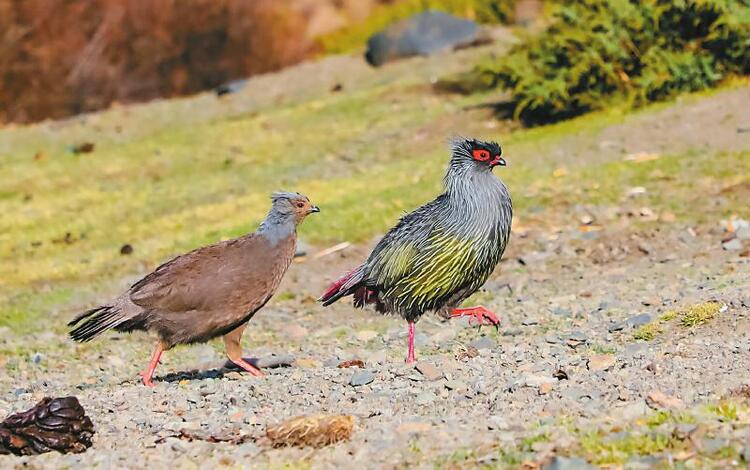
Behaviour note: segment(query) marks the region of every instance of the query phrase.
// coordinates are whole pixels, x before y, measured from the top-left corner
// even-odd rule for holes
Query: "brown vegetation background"
[[[309,27],[324,30],[337,25],[320,18],[320,10],[335,8],[335,3],[305,1],[245,0],[0,0],[0,122],[29,122],[100,109],[114,102],[137,101],[188,94],[213,87],[230,80],[280,68],[308,57],[314,49]]]

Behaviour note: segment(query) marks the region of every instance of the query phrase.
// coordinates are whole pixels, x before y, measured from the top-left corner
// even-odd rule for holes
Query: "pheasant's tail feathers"
[[[85,320],[81,325],[72,330],[69,334],[72,339],[79,342],[86,342],[91,340],[103,332],[116,327],[128,320],[123,314],[120,309],[110,305],[98,307],[84,312],[68,323],[68,326],[74,326],[83,320]]]
[[[342,297],[351,294],[353,290],[353,287],[360,283],[364,277],[364,271],[363,266],[359,266],[346,274],[333,283],[319,299],[323,306],[327,306],[332,304]]]

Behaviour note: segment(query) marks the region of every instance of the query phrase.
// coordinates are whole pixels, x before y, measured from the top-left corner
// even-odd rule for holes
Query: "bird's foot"
[[[152,376],[150,375],[148,371],[144,371],[139,373],[139,374],[142,378],[142,384],[148,387],[153,387],[155,386],[152,380]]]
[[[237,359],[230,359],[233,363],[242,369],[254,376],[259,377],[265,376],[265,374],[258,368],[241,358]]]
[[[451,311],[451,317],[459,317],[468,316],[470,317],[469,322],[471,325],[474,321],[480,327],[486,323],[498,328],[500,323],[499,319],[493,312],[482,306],[475,306],[477,307],[461,308],[456,308]]]

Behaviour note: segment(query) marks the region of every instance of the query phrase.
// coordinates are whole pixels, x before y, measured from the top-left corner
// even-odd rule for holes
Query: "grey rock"
[[[493,349],[497,347],[497,343],[491,337],[484,336],[470,342],[470,345],[478,350],[489,349]]]
[[[652,316],[646,313],[642,313],[629,318],[626,322],[628,326],[634,328],[650,323],[652,320]]]
[[[522,320],[521,324],[524,326],[529,326],[538,325],[539,323],[540,322],[536,319],[532,318],[527,318],[523,320]]]
[[[479,26],[472,21],[459,18],[437,11],[427,11],[394,24],[370,37],[367,42],[367,50],[365,56],[368,63],[374,66],[379,66],[387,62],[401,58],[420,55],[426,55],[461,45],[469,44],[477,38],[479,33]]]
[[[580,457],[568,457],[556,456],[547,464],[543,467],[543,470],[596,470],[596,468]]]
[[[349,382],[353,386],[360,386],[368,384],[374,381],[375,377],[374,373],[369,370],[365,369],[365,370],[358,371],[353,374]]]
[[[746,446],[742,451],[741,453],[741,457],[744,462],[749,463],[750,463],[750,446]]]
[[[722,243],[722,248],[727,251],[734,251],[742,249],[743,245],[742,246],[742,241],[736,238],[733,239]]]
[[[675,426],[673,432],[673,436],[678,439],[683,440],[687,439],[697,428],[697,426],[693,424],[685,423],[680,423]]]
[[[431,381],[437,380],[443,377],[443,372],[437,367],[435,365],[428,362],[419,362],[416,367],[416,370],[420,372],[425,379]]]
[[[569,317],[572,315],[572,311],[570,309],[561,307],[558,306],[553,309],[552,312],[555,315],[565,317]]]
[[[42,353],[37,352],[32,355],[31,360],[34,364],[39,364],[42,360],[44,357]]]
[[[437,398],[435,394],[429,391],[424,391],[417,395],[415,399],[415,403],[422,406],[429,404],[436,400]]]
[[[458,380],[453,379],[455,380],[450,380],[445,383],[445,388],[449,389],[450,390],[465,390],[469,389],[465,382]]]
[[[736,239],[741,240],[750,240],[750,227],[742,227],[737,230],[735,234]]]
[[[701,440],[701,448],[704,452],[709,454],[713,454],[721,450],[729,445],[729,441],[725,439],[717,438],[705,438]]]

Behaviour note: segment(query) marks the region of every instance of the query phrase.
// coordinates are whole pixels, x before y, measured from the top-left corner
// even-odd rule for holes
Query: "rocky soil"
[[[260,379],[223,368],[218,345],[181,348],[167,354],[153,390],[138,384],[137,366],[146,362],[150,346],[143,336],[112,335],[97,346],[79,348],[63,343],[25,359],[5,358],[7,374],[0,379],[0,415],[29,407],[45,395],[77,395],[96,425],[95,447],[81,455],[48,454],[36,457],[0,457],[2,467],[100,467],[273,465],[394,467],[408,465],[540,465],[554,454],[576,455],[581,437],[596,432],[611,440],[629,433],[697,434],[686,449],[627,455],[628,469],[683,459],[723,466],[738,465],[750,450],[747,401],[733,404],[738,414],[731,419],[706,408],[750,386],[750,260],[738,251],[721,250],[721,229],[697,232],[688,227],[628,236],[582,231],[551,233],[531,229],[515,239],[505,262],[476,299],[503,316],[500,331],[426,317],[418,324],[418,366],[404,365],[406,326],[401,320],[353,310],[346,302],[324,311],[309,300],[338,267],[352,263],[364,253],[364,247],[350,248],[324,258],[295,263],[287,284],[300,290],[294,299],[281,300],[258,315],[246,344],[252,355],[280,365]],[[350,414],[357,418],[353,440],[320,450],[264,448],[251,438],[262,435],[265,426],[290,417],[314,413]],[[686,308],[716,302],[715,316],[696,326],[683,326]],[[202,436],[249,437],[243,444],[180,439],[182,430]],[[366,368],[338,368],[342,360],[361,359]],[[649,420],[666,408],[670,418],[654,426]],[[327,274],[304,286],[300,281],[323,269]],[[42,338],[48,345],[65,340],[51,332]],[[652,336],[644,336],[644,325],[656,325]],[[17,341],[5,333],[3,342]]]
[[[110,334],[100,341],[78,346],[66,338],[64,324],[75,312],[53,313],[34,335],[20,336],[6,328],[0,331],[0,365],[0,417],[29,408],[44,396],[77,396],[97,428],[92,449],[77,455],[52,453],[30,457],[0,456],[0,468],[156,468],[273,467],[332,468],[472,467],[577,469],[592,465],[614,468],[725,468],[750,466],[750,232],[736,222],[721,224],[718,208],[688,222],[663,211],[639,207],[637,187],[620,207],[570,207],[560,212],[535,207],[520,213],[506,257],[483,290],[471,300],[497,312],[503,320],[500,329],[478,328],[463,320],[442,321],[427,315],[417,325],[418,365],[406,366],[406,322],[355,309],[345,300],[325,310],[314,301],[330,280],[365,257],[370,245],[351,245],[323,256],[327,247],[307,247],[308,255],[295,261],[275,299],[254,318],[243,339],[246,352],[266,367],[267,376],[259,379],[225,368],[220,342],[179,348],[164,354],[153,388],[141,386],[137,372],[146,366],[153,343],[146,335]],[[572,134],[562,139],[557,151],[534,161],[548,164],[549,173],[562,164],[574,166],[636,152],[732,151],[750,148],[745,125],[750,117],[746,104],[750,87],[724,91],[713,98],[680,103],[609,126],[594,136]],[[261,439],[267,426],[291,417],[319,413],[355,416],[352,440],[323,448],[268,448]],[[464,113],[429,131],[442,140]],[[736,174],[734,190],[750,196],[746,180]],[[342,361],[361,360],[364,367],[339,368]],[[721,204],[720,187],[705,193]],[[519,201],[530,188],[510,188]],[[484,110],[478,125],[496,122]],[[80,298],[81,310],[95,301]],[[288,78],[295,70],[280,73]]]

